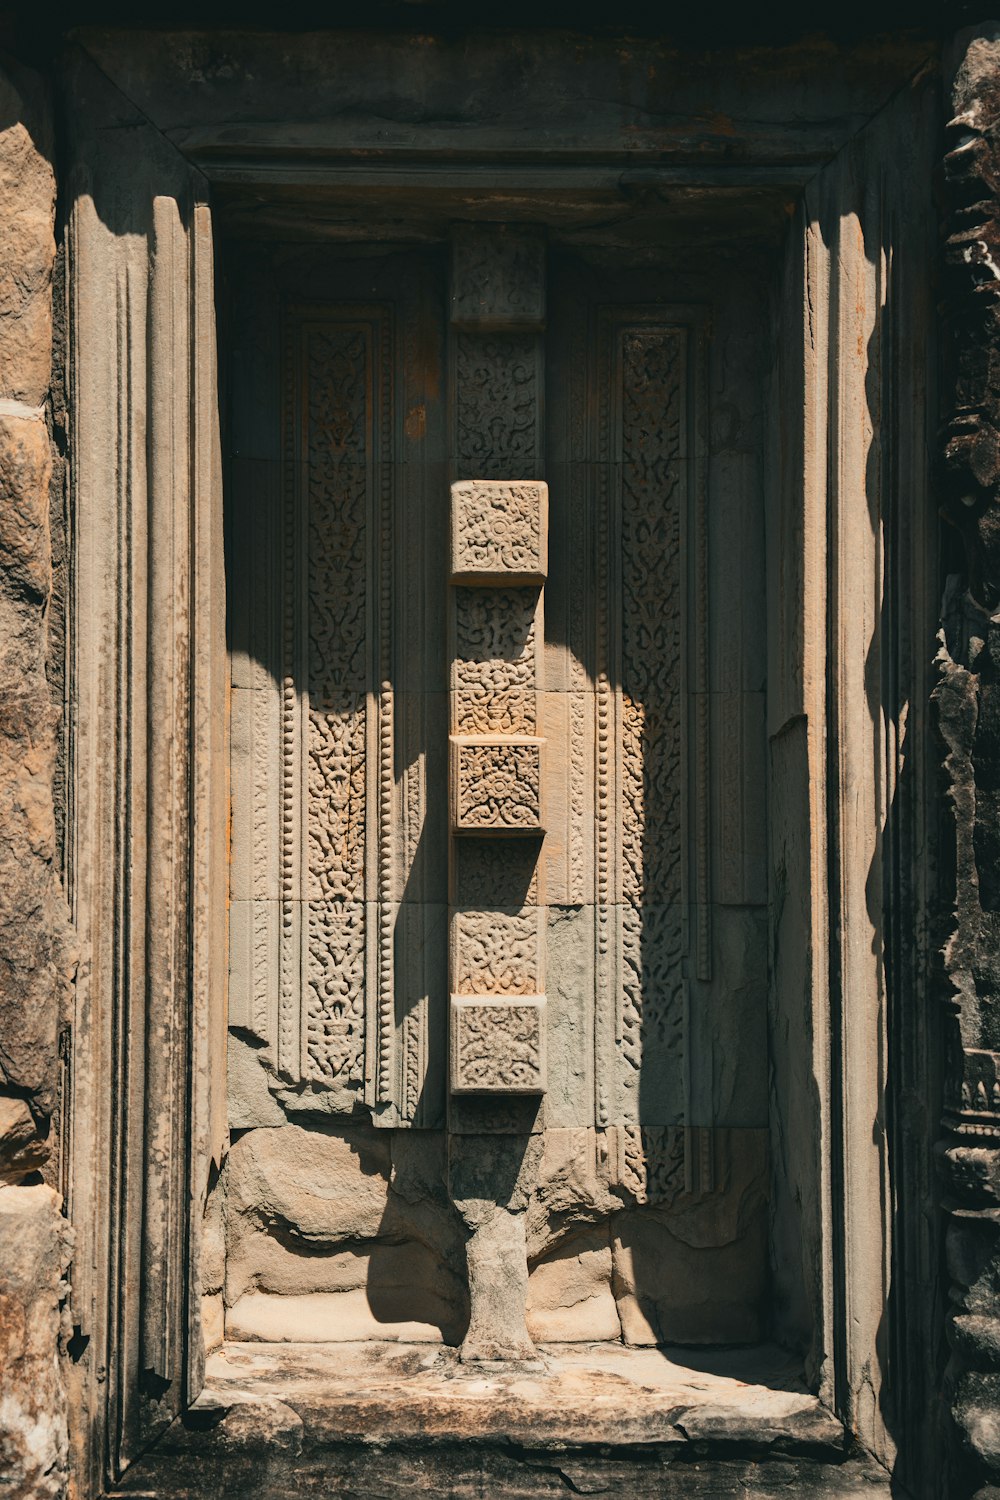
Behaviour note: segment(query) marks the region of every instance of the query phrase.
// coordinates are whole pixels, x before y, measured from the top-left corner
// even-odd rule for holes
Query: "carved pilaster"
[[[450,865],[449,1176],[452,1198],[468,1229],[470,1324],[462,1349],[463,1360],[526,1360],[535,1354],[526,1324],[527,1267],[524,1219],[530,1183],[536,1175],[541,1137],[531,1133],[546,1086],[545,956],[547,911],[540,889],[539,859],[544,835],[543,594],[547,568],[548,491],[541,479],[545,244],[536,234],[495,226],[460,226],[453,239],[451,318],[452,473],[448,604],[450,673]]]
[[[450,1087],[453,1095],[538,1094],[545,1090],[544,906],[523,903],[523,879],[506,889],[503,843],[512,838],[532,840],[531,863],[536,864],[544,831],[543,780],[544,737],[540,722],[543,627],[542,591],[547,569],[548,487],[534,477],[541,454],[541,325],[544,314],[543,246],[536,236],[464,225],[455,233],[452,276],[454,481],[451,491],[449,617],[451,672],[450,808],[452,842],[450,940]],[[471,862],[459,852],[468,839],[479,846]],[[489,890],[474,873],[493,869]]]
[[[954,82],[946,159],[949,399],[944,461],[944,515],[962,534],[966,575],[948,589],[935,701],[954,829],[952,921],[944,948],[948,1057],[942,1139],[937,1147],[949,1220],[946,1240],[950,1288],[950,1358],[944,1387],[954,1431],[949,1493],[958,1498],[1000,1481],[1000,1440],[996,1437],[1000,1394],[1000,1146],[1000,846],[1000,272],[1000,42],[982,34],[968,39]]]
[[[452,700],[449,780],[453,845],[474,837],[480,844],[480,863],[491,864],[497,839],[531,837],[536,861],[544,826],[542,806],[544,737],[511,731],[538,729],[542,625],[541,581],[545,578],[546,485],[466,482],[453,485],[451,546]],[[452,872],[450,1069],[453,1094],[539,1094],[545,1090],[544,907],[514,905],[514,892],[496,888],[493,903],[464,889],[463,867],[455,860]]]

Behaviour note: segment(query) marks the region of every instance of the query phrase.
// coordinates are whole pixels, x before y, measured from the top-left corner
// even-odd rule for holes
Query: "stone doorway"
[[[533,1359],[535,1343],[751,1345],[765,1337],[768,1240],[765,667],[761,389],[766,345],[753,273],[712,280],[663,251],[568,248],[538,226],[491,222],[453,224],[435,245],[259,246],[230,260],[229,602],[232,681],[229,1122],[234,1138],[218,1195],[226,1273],[211,1302],[213,1331],[234,1340],[442,1340],[470,1358]]]
[[[924,1240],[913,1205],[891,1224],[886,945],[898,985],[920,994],[928,969],[904,924],[923,899],[907,883],[899,808],[920,823],[927,625],[914,602],[932,597],[926,462],[933,209],[912,191],[938,147],[934,77],[830,70],[825,55],[795,73],[795,128],[775,127],[773,60],[752,76],[736,53],[710,63],[733,116],[698,114],[705,79],[669,50],[535,37],[530,79],[511,40],[449,41],[240,36],[223,66],[209,38],[90,36],[66,69],[67,116],[76,122],[68,229],[73,414],[72,900],[89,956],[76,997],[69,1208],[78,1236],[73,1298],[82,1336],[76,1427],[90,1488],[188,1464],[204,1488],[194,1437],[260,1427],[294,1490],[264,1407],[284,1389],[319,1485],[354,1392],[392,1343],[376,1436],[465,1440],[473,1430],[531,1449],[539,1412],[552,1442],[591,1442],[574,1363],[583,1319],[615,1353],[602,1411],[630,1402],[656,1359],[647,1433],[664,1463],[721,1433],[759,1456],[786,1440],[839,1459],[845,1426],[888,1466],[894,1443],[878,1381],[887,1337],[898,1354],[925,1335],[896,1307]],[[369,395],[363,487],[365,594],[361,673],[310,687],[308,381],[285,381],[312,319],[328,345],[361,334]],[[681,685],[681,703],[626,674],[622,595],[596,630],[598,589],[622,589],[626,560],[625,367],[672,350],[689,462],[669,442],[646,489],[676,527],[666,561],[652,528],[633,556],[669,583],[638,616],[654,634],[677,601],[660,680]],[[531,468],[494,472],[459,468],[460,344],[532,347]],[[534,561],[492,577],[453,562],[449,493],[481,506],[499,484],[534,516]],[[469,742],[535,777],[534,831],[462,828]],[[545,305],[455,307],[456,269],[489,223],[510,260],[544,270]],[[625,750],[646,777],[661,701],[681,747],[668,774],[665,831],[625,868]],[[477,1287],[498,1293],[488,1319],[502,1354],[550,1361],[533,1410],[506,1378],[452,1428],[446,1393],[473,1395]],[[533,650],[460,652],[459,605],[530,593]],[[466,914],[490,940],[520,931],[535,957],[498,992],[463,975]],[[336,740],[323,811],[334,887],[313,896],[308,736]],[[485,668],[503,711],[534,712],[543,732],[466,733],[460,689],[481,700]],[[480,846],[525,870],[518,891],[461,896],[463,864]],[[721,1336],[753,1354],[727,1375],[726,1421],[695,1418]],[[473,1023],[481,1091],[453,1087],[454,1011]],[[345,785],[364,798],[360,877],[332,810]],[[644,887],[662,850],[680,850],[681,915]],[[642,1025],[655,940],[665,954],[664,1027]],[[323,415],[316,452],[348,473],[342,407]],[[751,1369],[770,1382],[764,1429],[743,1427]],[[321,958],[364,932],[353,988]],[[409,91],[385,127],[382,57]],[[248,648],[246,601],[281,637]],[[603,721],[610,773],[602,842],[599,759]],[[515,1019],[517,1049],[489,1051],[502,1018]],[[638,418],[643,442],[658,442],[656,395]],[[518,616],[506,608],[486,622],[510,646]],[[238,1493],[272,1494],[269,1462]],[[541,567],[542,482],[548,485],[548,555]],[[898,1058],[897,1089],[928,1059]],[[786,1397],[807,1423],[789,1438]],[[582,743],[584,819],[574,815]],[[310,949],[310,915],[331,939]]]

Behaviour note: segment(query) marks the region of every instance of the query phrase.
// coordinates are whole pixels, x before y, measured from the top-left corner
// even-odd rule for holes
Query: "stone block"
[[[5,1500],[63,1500],[67,1478],[68,1446],[66,1396],[58,1347],[61,1321],[60,1304],[66,1289],[62,1279],[70,1258],[71,1232],[60,1211],[60,1198],[48,1185],[4,1187],[0,1192],[0,1480]]]
[[[261,1126],[278,1127],[285,1124],[287,1117],[268,1086],[268,1076],[261,1064],[260,1057],[261,1050],[231,1031],[228,1038],[227,1055],[227,1087],[229,1128],[243,1130]]]
[[[0,397],[38,407],[44,401],[50,382],[52,333],[51,282],[54,253],[55,178],[52,163],[53,147],[48,102],[42,80],[7,62],[0,72],[0,153]]]
[[[753,1343],[762,1337],[767,1280],[766,1215],[762,1208],[745,1233],[725,1244],[691,1246],[675,1236],[666,1217],[646,1208],[620,1214],[612,1231],[613,1281],[624,1341],[629,1345]]]
[[[540,681],[544,632],[542,597],[538,587],[499,586],[457,587],[452,590],[453,614],[450,680],[452,689],[451,723],[455,732],[469,734],[534,734],[538,732],[537,688]]]
[[[228,1156],[226,1195],[229,1221],[236,1215],[249,1214],[262,1221],[283,1222],[304,1240],[326,1246],[375,1235],[385,1213],[391,1166],[390,1141],[376,1132],[343,1128],[335,1132],[289,1124],[274,1129],[264,1128],[249,1131],[235,1142]]]
[[[44,421],[40,418],[0,414],[0,576],[6,589],[16,596],[27,596],[40,602],[47,599],[51,582],[51,556],[49,522],[49,486],[52,466],[49,435]]]
[[[227,1337],[308,1341],[392,1338],[458,1342],[467,1321],[467,1297],[461,1273],[464,1235],[459,1218],[446,1200],[444,1140],[430,1132],[413,1141],[367,1126],[307,1129],[294,1124],[250,1131],[234,1143],[221,1187],[225,1202]]]
[[[451,322],[459,326],[480,328],[542,327],[545,317],[545,241],[537,231],[500,223],[457,225],[452,235],[452,271]]]
[[[546,1066],[545,997],[537,996],[520,996],[515,999],[452,997],[450,1028],[451,1091],[462,1094],[537,1094],[546,1092]]]
[[[503,997],[530,996],[545,993],[545,910],[537,905],[518,910],[504,909],[480,910],[457,909],[451,915],[451,981],[453,989],[463,996]]]
[[[452,829],[455,834],[536,835],[544,829],[542,802],[542,752],[545,740],[535,737],[451,736],[451,807]]]
[[[228,1338],[278,1338],[284,1341],[346,1341],[362,1338],[397,1338],[456,1343],[464,1332],[467,1315],[464,1289],[458,1277],[445,1265],[437,1251],[415,1239],[393,1244],[385,1240],[367,1240],[336,1250],[296,1243],[293,1236],[262,1235],[254,1245],[255,1263],[252,1283],[225,1313]]]
[[[549,906],[546,936],[547,1119],[550,1127],[570,1127],[589,1123],[593,1117],[595,1089],[593,1055],[595,1028],[593,986],[595,933],[593,907]]]
[[[547,569],[547,525],[548,491],[546,483],[526,481],[512,483],[494,480],[477,479],[455,482],[451,488],[451,581],[472,584],[539,584],[545,581]]]
[[[542,1343],[617,1341],[621,1336],[621,1326],[612,1286],[612,1254],[606,1225],[584,1232],[556,1248],[530,1268],[527,1298],[527,1327],[533,1339]]]
[[[457,1342],[462,1330],[454,1321],[454,1311],[428,1288],[406,1280],[396,1283],[393,1300],[399,1316],[376,1315],[367,1286],[338,1292],[277,1295],[261,1292],[246,1294],[227,1312],[226,1327],[229,1339],[294,1343],[360,1343],[365,1341],[419,1343]],[[445,1320],[449,1337],[445,1340],[439,1320]]]
[[[622,1198],[614,1189],[609,1132],[598,1132],[592,1127],[569,1128],[557,1127],[546,1129],[538,1177],[527,1212],[529,1258],[534,1262],[542,1261],[559,1243],[609,1219],[622,1207]]]
[[[538,872],[539,839],[519,839],[515,840],[497,839],[485,834],[481,837],[465,836],[453,844],[449,881],[451,901],[454,907],[469,906],[484,909],[515,909],[538,905],[540,896]]]
[[[35,1121],[24,1099],[0,1096],[0,1185],[18,1183],[42,1167],[49,1156],[49,1147],[46,1141],[40,1139]]]

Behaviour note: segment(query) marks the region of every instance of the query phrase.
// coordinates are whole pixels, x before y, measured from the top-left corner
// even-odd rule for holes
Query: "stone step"
[[[629,1349],[620,1344],[542,1345],[538,1360],[514,1367],[462,1364],[455,1349],[437,1344],[368,1343],[320,1344],[227,1343],[209,1358],[204,1393],[147,1457],[129,1469],[114,1495],[283,1500],[318,1495],[393,1500],[398,1496],[511,1497],[587,1494],[645,1497],[697,1496],[889,1495],[886,1473],[853,1450],[842,1425],[804,1385],[793,1360],[774,1346],[736,1350]]]

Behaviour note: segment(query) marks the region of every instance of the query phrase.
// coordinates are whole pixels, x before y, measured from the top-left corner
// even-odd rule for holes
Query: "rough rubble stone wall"
[[[59,1353],[61,1309],[70,1238],[57,1193],[42,1178],[54,1171],[52,1118],[56,1107],[59,1031],[72,954],[64,903],[55,867],[54,778],[57,719],[45,673],[52,570],[48,511],[52,465],[49,416],[55,192],[49,103],[41,80],[16,65],[0,59],[0,1488],[6,1500],[50,1500],[65,1493],[67,1462],[66,1398]]]
[[[935,695],[953,827],[950,919],[943,950],[949,1026],[943,1137],[938,1148],[946,1195],[950,1354],[943,1399],[951,1430],[949,1496],[994,1495],[1000,1479],[1000,943],[1000,23],[960,37],[947,146],[946,326],[951,364],[945,387],[951,403],[946,430],[943,510],[963,539],[964,569],[949,581]]]

